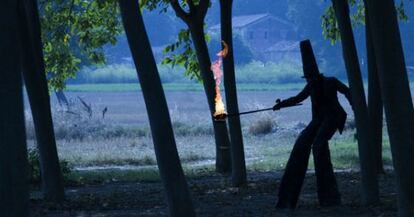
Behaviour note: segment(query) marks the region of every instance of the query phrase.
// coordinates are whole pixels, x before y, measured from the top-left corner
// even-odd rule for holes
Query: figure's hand
[[[280,104],[281,100],[279,98],[278,100],[277,98],[276,103],[273,107],[273,111],[280,110],[281,106]]]
[[[280,104],[275,104],[273,107],[273,111],[280,110],[281,107]]]

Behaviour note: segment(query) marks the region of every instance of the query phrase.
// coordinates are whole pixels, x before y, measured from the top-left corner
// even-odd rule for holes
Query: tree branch
[[[188,6],[189,4],[190,14],[192,13],[195,13],[196,11],[197,10],[193,0],[187,0]]]
[[[200,0],[199,6],[198,4],[200,15],[199,13],[200,18],[204,19],[206,15],[210,4],[210,0]]]
[[[189,15],[188,13],[184,11],[182,7],[180,5],[178,1],[179,0],[171,0],[170,3],[175,12],[177,17],[181,18],[184,22],[188,23],[190,22]]]

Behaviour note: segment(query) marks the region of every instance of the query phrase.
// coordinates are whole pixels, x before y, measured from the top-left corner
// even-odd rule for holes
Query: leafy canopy
[[[330,40],[333,45],[340,39],[340,35],[339,28],[337,22],[333,5],[330,5],[325,11],[325,12],[322,16],[322,24],[323,34],[326,39]],[[363,0],[348,0],[350,8],[350,15],[353,26],[358,26],[365,25],[365,8]],[[398,16],[399,20],[404,21],[408,21],[408,16],[406,13],[404,0],[400,0],[400,2],[396,5],[396,9]]]
[[[39,12],[41,24],[45,66],[46,72],[48,76],[49,86],[56,90],[65,88],[65,81],[69,78],[74,78],[82,63],[102,64],[106,62],[102,47],[107,43],[116,44],[116,36],[122,32],[122,27],[120,24],[118,6],[116,0],[39,0]]]

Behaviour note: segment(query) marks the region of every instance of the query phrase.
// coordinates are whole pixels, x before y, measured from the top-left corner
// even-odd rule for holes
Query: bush
[[[236,69],[236,78],[238,83],[286,83],[303,82],[302,75],[302,71],[301,67],[299,63],[294,63],[287,61],[281,61],[278,63],[268,62],[270,63],[263,63],[259,61],[254,61],[242,66],[238,66]]]
[[[30,183],[35,184],[36,184],[40,183],[41,179],[40,163],[38,150],[34,148],[28,150],[28,154],[29,172],[29,177]],[[64,181],[67,181],[69,176],[72,171],[72,167],[68,161],[61,160],[60,163],[61,170]]]
[[[262,135],[267,134],[272,132],[274,126],[274,122],[271,118],[265,117],[261,117],[263,118],[258,119],[250,125],[248,130],[250,134],[257,135]]]
[[[283,59],[278,62],[269,62],[265,63],[258,61],[245,61],[236,65],[236,78],[238,83],[282,83],[303,82],[302,75],[302,70],[301,63],[289,60],[290,59]],[[138,82],[135,68],[131,65],[125,64],[114,64],[96,68],[84,68],[78,73],[77,78],[68,82],[69,83],[136,83]],[[167,65],[157,65],[160,75],[162,83],[195,83],[189,77],[184,76],[184,68],[179,66],[172,67]]]
[[[133,65],[125,64],[113,64],[111,65],[106,65],[101,67],[91,68],[85,67],[77,74],[77,78],[69,81],[68,83],[132,83],[138,83],[138,80],[136,70]],[[178,66],[174,67],[169,66],[165,65],[158,65],[157,67],[159,71],[161,80],[164,83],[187,83],[192,82],[189,77],[185,77],[183,68]]]

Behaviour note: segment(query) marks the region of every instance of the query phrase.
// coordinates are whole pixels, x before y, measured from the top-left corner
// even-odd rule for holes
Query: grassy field
[[[72,175],[74,180],[84,180],[105,179],[115,176],[119,179],[134,180],[146,179],[150,180],[158,178],[155,156],[144,103],[141,93],[137,92],[66,92],[71,102],[70,113],[66,112],[66,108],[62,108],[56,105],[56,99],[52,96],[54,123],[59,155],[61,159],[69,162],[76,170]],[[246,160],[249,171],[274,171],[283,169],[286,163],[295,140],[310,118],[310,102],[306,100],[302,106],[283,110],[276,112],[266,112],[241,116],[242,127],[244,138]],[[214,171],[215,148],[214,137],[211,126],[211,121],[204,93],[200,91],[177,91],[166,91],[166,96],[175,133],[178,151],[186,173],[192,176],[196,174],[210,173]],[[342,135],[336,134],[331,142],[332,159],[334,167],[338,169],[358,168],[357,143],[354,139],[355,130],[351,127]],[[297,93],[297,91],[276,90],[272,91],[239,91],[239,98],[240,110],[245,111],[272,106],[276,98],[286,98]],[[28,145],[35,148],[35,136],[29,110],[26,110]],[[92,106],[93,114],[90,118],[77,98],[80,97]],[[384,147],[384,160],[387,165],[391,165],[389,146],[387,141]],[[340,96],[340,102],[350,114],[350,106]],[[108,110],[104,120],[101,112],[106,106]],[[353,118],[352,113],[348,118],[351,123]],[[310,169],[314,162],[310,159]]]
[[[141,91],[140,85],[133,83],[120,83],[116,84],[68,84],[66,90],[72,92],[122,92]],[[257,83],[240,83],[237,87],[239,91],[275,91],[294,90],[298,90],[304,87],[304,83],[275,84]],[[163,86],[165,91],[203,91],[203,86],[199,83],[164,83]]]

